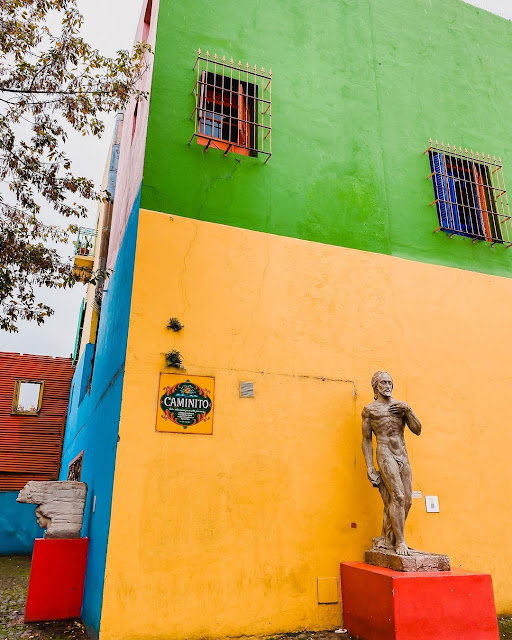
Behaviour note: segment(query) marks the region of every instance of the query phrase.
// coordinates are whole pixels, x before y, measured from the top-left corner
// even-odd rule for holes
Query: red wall
[[[56,358],[45,356],[0,352],[0,491],[10,491],[22,489],[28,480],[58,480],[63,436],[73,370],[71,358]],[[41,409],[37,416],[11,414],[15,382],[16,379],[35,380],[44,380],[44,386]]]

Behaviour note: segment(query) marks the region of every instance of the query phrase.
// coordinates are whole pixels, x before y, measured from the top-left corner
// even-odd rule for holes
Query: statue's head
[[[35,513],[38,525],[43,529],[48,529],[51,524],[51,518],[46,514],[44,512],[42,508],[43,505],[39,505],[35,510]]]
[[[377,400],[379,392],[385,397],[390,397],[392,393],[393,387],[393,380],[391,376],[388,372],[384,371],[377,371],[373,376],[371,381],[371,385],[373,389],[374,393],[374,399]]]

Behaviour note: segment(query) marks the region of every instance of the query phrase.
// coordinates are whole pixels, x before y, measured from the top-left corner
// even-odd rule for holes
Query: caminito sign
[[[190,433],[211,434],[213,429],[213,410],[214,378],[202,376],[188,376],[181,374],[161,374],[159,390],[156,429],[160,431],[179,433]]]

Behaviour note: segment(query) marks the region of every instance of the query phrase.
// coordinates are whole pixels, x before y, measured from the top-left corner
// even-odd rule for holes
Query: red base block
[[[34,544],[25,615],[25,622],[56,620],[79,617],[81,612],[89,538],[78,538],[76,539],[36,539]]]
[[[437,572],[404,573],[360,563],[341,563],[341,574],[344,624],[351,636],[365,640],[499,640],[491,576],[486,574],[478,574],[460,570]]]

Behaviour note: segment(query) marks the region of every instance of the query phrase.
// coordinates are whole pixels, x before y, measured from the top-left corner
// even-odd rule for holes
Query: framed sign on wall
[[[156,430],[161,432],[202,434],[209,435],[213,433],[214,394],[214,378],[205,376],[194,376],[171,373],[161,373],[158,394],[158,400],[156,424]]]

